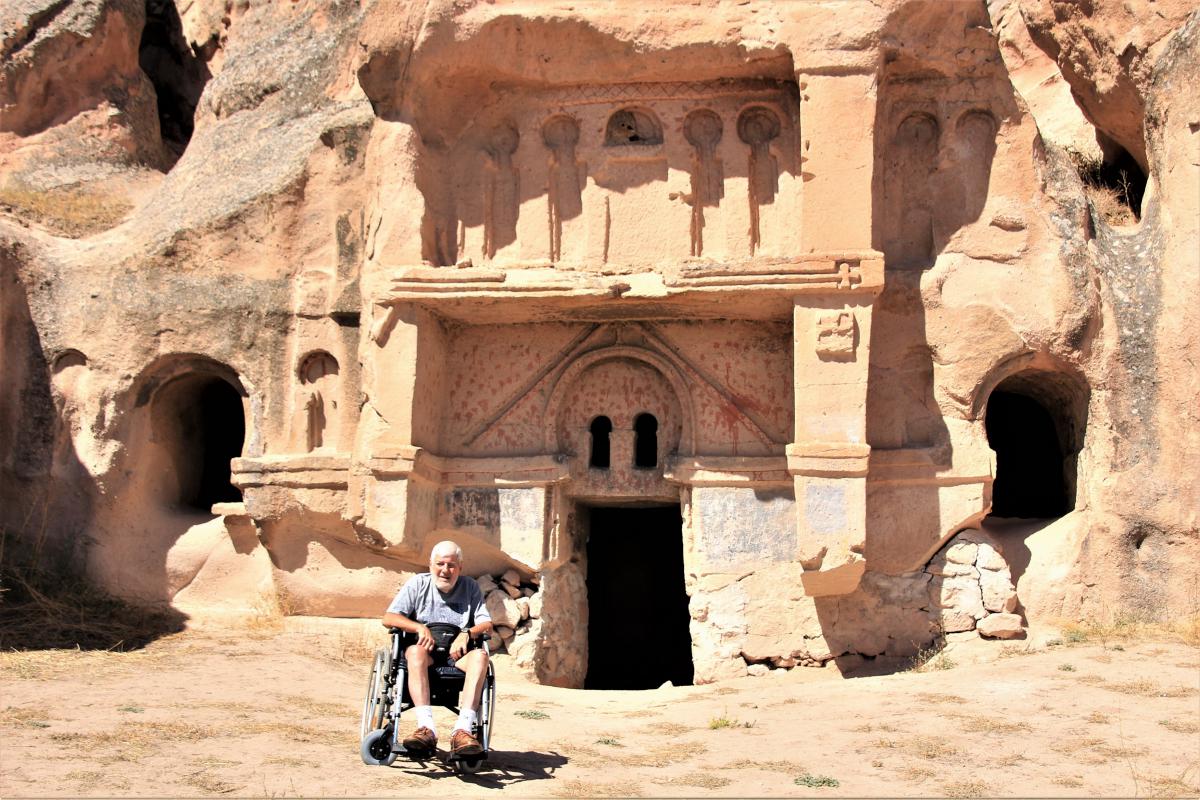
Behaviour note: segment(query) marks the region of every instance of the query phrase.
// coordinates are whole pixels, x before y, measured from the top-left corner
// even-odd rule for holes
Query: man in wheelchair
[[[431,551],[429,573],[418,574],[406,582],[389,606],[382,619],[384,626],[399,629],[416,637],[416,642],[405,649],[409,695],[413,704],[418,727],[403,742],[404,749],[415,757],[430,756],[435,752],[438,739],[431,702],[429,667],[448,665],[457,666],[465,675],[458,719],[451,733],[451,756],[456,759],[469,759],[482,753],[483,748],[472,732],[477,722],[488,666],[487,648],[471,649],[469,644],[492,631],[492,623],[480,588],[473,578],[461,575],[463,550],[453,541],[441,541]],[[461,631],[452,641],[445,656],[439,656],[435,635],[429,628],[439,624],[454,625]]]

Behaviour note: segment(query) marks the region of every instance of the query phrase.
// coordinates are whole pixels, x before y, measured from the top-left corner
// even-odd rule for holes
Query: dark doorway
[[[245,435],[245,427],[242,403],[238,392],[225,381],[217,379],[210,382],[202,388],[199,394],[201,441],[200,449],[203,454],[202,474],[197,495],[190,504],[206,512],[214,503],[242,501],[241,492],[231,484],[231,460],[240,456]]]
[[[1023,394],[996,390],[988,398],[985,426],[990,447],[996,452],[996,475],[993,487],[993,515],[1005,517],[1045,518],[1062,516],[1071,509],[1072,504],[1068,498],[1064,455],[1055,423],[1049,412],[1036,400]]]
[[[178,378],[164,387],[156,397],[156,435],[168,451],[174,471],[178,493],[175,497],[165,498],[168,502],[207,513],[214,503],[241,501],[241,492],[231,484],[231,459],[240,456],[245,436],[245,421],[241,395],[229,382],[212,374],[195,373]]]
[[[588,546],[589,664],[584,686],[588,689],[654,689],[668,681],[675,685],[691,685],[693,680],[688,604],[683,571],[682,521],[679,505],[635,508],[591,507]]]

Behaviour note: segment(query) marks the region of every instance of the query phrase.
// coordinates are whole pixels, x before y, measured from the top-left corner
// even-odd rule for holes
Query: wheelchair
[[[390,646],[378,649],[375,655],[362,712],[360,753],[364,763],[373,766],[390,766],[400,754],[406,754],[400,731],[400,714],[414,706],[408,691],[405,649],[416,642],[416,635],[390,627]],[[435,641],[434,664],[430,669],[429,679],[432,705],[446,707],[456,714],[460,712],[458,705],[466,675],[461,669],[445,663],[451,644],[461,630],[455,625],[434,623],[427,626]],[[450,757],[455,772],[476,773],[488,757],[494,710],[495,684],[494,669],[489,657],[476,726],[472,732],[482,747],[481,753],[468,757]],[[485,634],[469,644],[470,650],[480,647],[490,654],[487,641],[489,636]]]

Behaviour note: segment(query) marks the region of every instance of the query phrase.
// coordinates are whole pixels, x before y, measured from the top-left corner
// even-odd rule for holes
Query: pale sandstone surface
[[[0,100],[0,262],[3,266],[0,523],[28,550],[134,600],[171,604],[198,619],[273,604],[295,614],[374,617],[438,539],[460,539],[471,575],[516,573],[530,601],[491,593],[520,666],[547,684],[581,686],[588,667],[589,507],[662,503],[680,507],[684,584],[697,682],[852,657],[905,658],[946,634],[1021,630],[1040,619],[1197,612],[1197,332],[1200,153],[1200,19],[1187,2],[840,2],[822,3],[178,3],[4,2]],[[1038,401],[1054,422],[1072,511],[1049,523],[989,521],[997,465],[984,424],[996,388]],[[1122,148],[1149,173],[1139,224],[1115,228],[1090,204],[1064,148],[1098,159]],[[20,204],[32,196],[63,204],[78,193],[120,213],[69,236]],[[183,509],[206,490],[205,446],[230,439],[236,493]],[[610,419],[608,469],[588,465],[598,416]],[[654,417],[653,467],[638,467],[638,416]]]
[[[953,669],[842,679],[833,668],[782,671],[705,686],[664,688],[638,692],[584,692],[526,682],[505,655],[497,658],[499,689],[491,761],[478,775],[460,780],[440,759],[421,764],[402,760],[390,768],[364,766],[358,759],[358,721],[367,657],[343,661],[346,643],[363,642],[361,629],[292,618],[288,634],[215,627],[168,637],[134,653],[56,651],[5,655],[0,663],[0,749],[0,792],[5,796],[377,796],[663,797],[922,797],[962,795],[1039,797],[1190,796],[1198,791],[1192,765],[1197,757],[1197,649],[1174,643],[1124,641],[1123,651],[1091,645],[1031,648],[1027,654],[994,660],[997,647],[1023,654],[1027,645],[976,642],[993,651],[978,664],[961,644],[950,646]],[[794,783],[805,776],[834,778],[839,785],[810,788]],[[439,709],[437,719],[443,741],[453,717]],[[723,717],[731,727],[709,727]]]

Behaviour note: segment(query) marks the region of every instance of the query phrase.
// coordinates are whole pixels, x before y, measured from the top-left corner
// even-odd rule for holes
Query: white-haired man
[[[478,716],[487,671],[488,653],[482,648],[468,651],[468,642],[492,630],[492,623],[481,591],[474,579],[461,575],[463,558],[461,549],[455,542],[446,540],[434,545],[430,557],[430,572],[419,574],[407,581],[388,608],[382,619],[384,626],[397,628],[416,635],[418,641],[406,649],[409,693],[417,719],[417,729],[402,741],[406,750],[415,755],[432,755],[436,748],[437,734],[431,705],[428,671],[433,664],[435,642],[427,625],[437,623],[450,623],[462,629],[449,648],[449,656],[465,674],[459,718],[451,734],[451,753],[456,756],[473,756],[483,751],[473,732]]]

